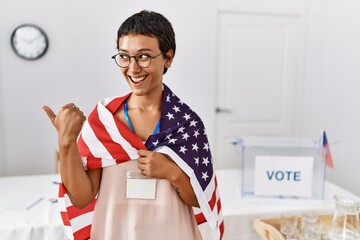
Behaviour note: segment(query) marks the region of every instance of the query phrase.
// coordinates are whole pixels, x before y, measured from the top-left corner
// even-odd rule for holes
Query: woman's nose
[[[141,70],[141,68],[136,61],[137,60],[133,57],[131,57],[130,60],[129,67],[128,65],[129,70],[133,71],[134,72],[142,71]]]

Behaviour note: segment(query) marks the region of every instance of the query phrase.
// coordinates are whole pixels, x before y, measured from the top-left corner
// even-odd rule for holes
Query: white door
[[[291,136],[299,133],[301,129],[302,103],[302,82],[304,54],[304,18],[302,13],[247,11],[232,12],[223,11],[218,13],[218,31],[219,35],[218,46],[219,60],[218,64],[219,68],[217,80],[217,101],[215,165],[216,168],[227,168],[240,167],[239,155],[235,146],[230,143],[240,136],[251,135]]]

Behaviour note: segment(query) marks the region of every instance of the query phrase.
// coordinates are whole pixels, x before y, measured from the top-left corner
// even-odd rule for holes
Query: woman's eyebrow
[[[155,52],[151,49],[149,48],[140,48],[142,49],[138,49],[137,52],[141,52],[148,51]],[[129,52],[125,49],[123,49],[119,48],[118,51],[127,52]]]
[[[149,51],[153,52],[153,50],[148,48],[141,48],[143,49],[139,49],[138,52]]]

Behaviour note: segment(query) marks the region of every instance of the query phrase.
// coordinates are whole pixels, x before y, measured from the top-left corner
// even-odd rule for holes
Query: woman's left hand
[[[154,152],[146,150],[139,150],[138,153],[140,157],[137,160],[139,164],[138,167],[143,173],[145,175],[152,178],[163,179],[169,180],[183,202],[191,206],[199,207],[198,201],[194,191],[190,183],[190,179],[172,159],[166,155],[162,153]]]
[[[169,157],[162,153],[154,152],[148,150],[144,150],[142,149],[138,151],[139,156],[140,156],[137,160],[139,164],[138,167],[146,176],[154,178],[172,180],[181,170],[177,165],[176,163],[172,161]]]

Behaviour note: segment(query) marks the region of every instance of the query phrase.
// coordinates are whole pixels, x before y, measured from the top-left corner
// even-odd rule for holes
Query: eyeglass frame
[[[131,58],[134,58],[135,61],[138,66],[142,68],[148,68],[151,64],[151,60],[156,58],[161,55],[163,54],[161,53],[159,53],[159,54],[155,56],[151,56],[150,54],[146,53],[140,53],[134,56],[131,56],[127,54],[123,53],[118,53],[110,57],[115,60],[116,65],[120,67],[121,68],[127,68],[129,67],[131,62]],[[142,55],[143,54],[148,55],[149,59],[150,57],[149,65],[145,67],[140,66],[139,62],[138,64],[138,59],[136,57],[140,55]],[[125,55],[129,57],[128,65],[126,66],[120,66],[116,59],[116,56],[121,55],[119,54]]]

